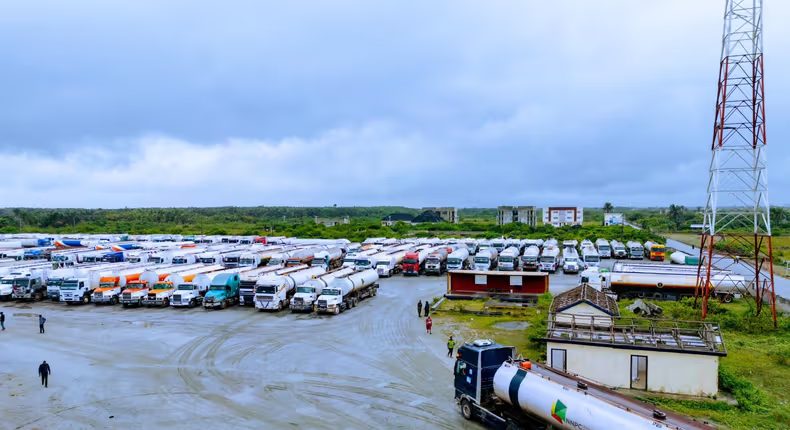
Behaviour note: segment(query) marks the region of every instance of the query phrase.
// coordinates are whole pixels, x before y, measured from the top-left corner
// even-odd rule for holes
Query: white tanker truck
[[[258,311],[269,310],[280,311],[289,305],[291,297],[294,295],[296,287],[303,284],[314,277],[325,273],[324,267],[312,267],[282,275],[274,276],[270,277],[266,276],[259,279],[256,284],[255,306]]]
[[[355,273],[355,269],[351,267],[346,267],[317,276],[313,279],[306,281],[303,285],[297,286],[295,295],[291,299],[290,306],[291,312],[300,312],[298,311],[308,312],[313,311],[317,299],[323,293],[323,289],[329,286],[334,279]]]
[[[377,295],[378,284],[376,283],[379,279],[377,271],[373,268],[358,272],[334,279],[329,286],[324,288],[321,294],[316,302],[315,311],[321,313],[331,313],[338,314],[357,305],[360,300]]]
[[[626,429],[631,430],[682,429],[714,430],[706,424],[668,412],[656,410],[653,405],[641,402],[566,373],[542,366],[527,360],[515,359],[515,348],[499,345],[489,340],[478,340],[473,343],[466,343],[458,349],[454,371],[455,400],[459,404],[464,418],[478,420],[492,427],[510,430],[543,429],[560,429],[575,430],[579,429],[600,430]]]

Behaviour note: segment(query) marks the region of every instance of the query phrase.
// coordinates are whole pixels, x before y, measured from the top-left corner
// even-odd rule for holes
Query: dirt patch
[[[505,330],[521,330],[525,329],[530,326],[530,323],[525,321],[514,321],[512,322],[503,322],[495,324],[492,327],[496,329]]]

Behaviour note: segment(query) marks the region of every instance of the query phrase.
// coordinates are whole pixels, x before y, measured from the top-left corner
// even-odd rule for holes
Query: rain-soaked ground
[[[446,357],[445,340],[437,323],[432,336],[425,334],[423,318],[417,318],[416,303],[446,293],[446,277],[405,278],[398,276],[380,281],[379,295],[338,316],[282,313],[260,313],[251,308],[234,307],[219,311],[172,308],[161,309],[82,306],[45,302],[32,304],[0,303],[0,308],[6,315],[6,331],[0,333],[0,428],[20,429],[85,428],[235,428],[346,429],[396,428],[481,429],[460,416],[453,401],[452,360]],[[552,275],[551,279],[553,293],[574,286],[575,276]],[[49,388],[42,387],[36,371],[44,359],[52,366]],[[37,315],[42,312],[47,318],[46,334],[38,334]]]

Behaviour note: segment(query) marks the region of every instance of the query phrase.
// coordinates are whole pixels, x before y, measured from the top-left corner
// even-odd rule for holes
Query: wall
[[[591,319],[583,317],[586,315],[599,316],[603,318],[599,319],[595,318],[595,327],[609,327],[611,324],[611,316],[604,312],[586,303],[579,303],[559,313],[555,314],[555,321],[571,323],[572,319],[569,315],[573,313],[576,324],[587,325],[591,325]]]
[[[546,273],[536,272],[500,272],[503,274],[496,274],[496,272],[483,272],[453,271],[448,274],[448,294],[482,294],[487,293],[510,294],[510,290],[515,295],[521,294],[534,295],[539,295],[549,291],[549,278]],[[521,285],[511,285],[511,275],[521,279]],[[477,284],[476,280],[478,276],[485,276],[486,284]]]
[[[551,349],[566,349],[567,372],[574,373],[591,380],[615,388],[630,388],[631,362],[631,355],[648,356],[647,382],[649,391],[703,396],[717,394],[718,357],[714,356],[629,349],[620,349],[583,345],[547,342],[547,357],[551,358]]]

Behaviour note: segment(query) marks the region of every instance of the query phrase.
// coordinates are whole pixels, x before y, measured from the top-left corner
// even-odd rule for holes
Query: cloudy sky
[[[3,89],[0,110],[0,207],[100,207],[260,205],[381,205],[485,207],[500,205],[599,205],[608,200],[620,205],[704,205],[721,41],[724,0],[598,1],[330,0],[259,1],[131,0],[46,0],[34,2],[15,0],[0,4],[0,81]],[[765,36],[770,193],[772,204],[790,204],[790,80],[790,17],[790,3],[767,0]]]

